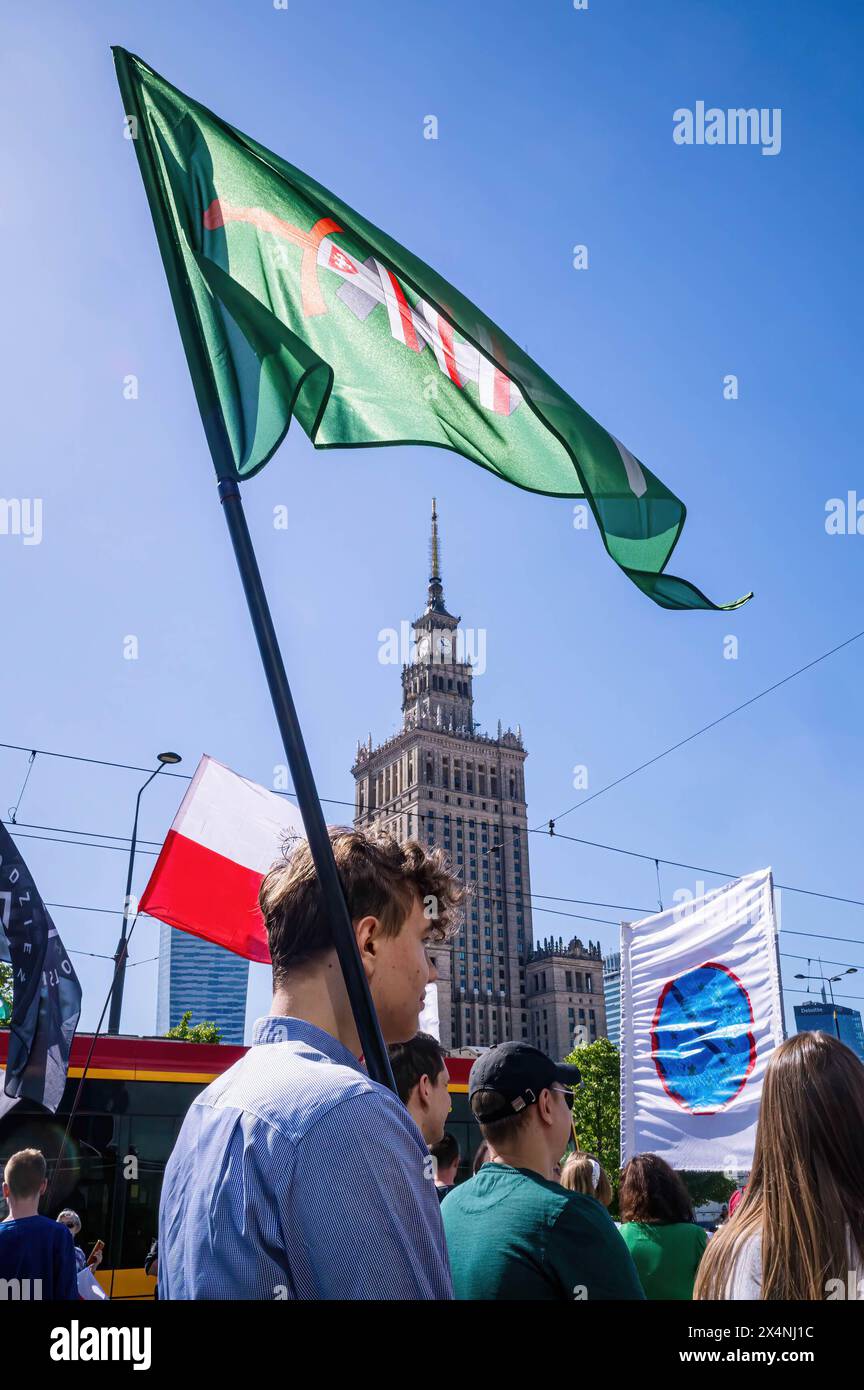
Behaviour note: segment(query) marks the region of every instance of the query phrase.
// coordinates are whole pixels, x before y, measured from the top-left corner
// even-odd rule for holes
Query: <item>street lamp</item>
[[[123,916],[120,938],[114,957],[115,966],[111,994],[108,1034],[115,1035],[119,1033],[127,958],[127,929],[130,911],[132,881],[137,840],[138,821],[142,794],[165,765],[178,765],[182,760],[180,755],[174,752],[162,752],[157,759],[159,765],[140,788],[137,795],[130,848]]]
[[[800,973],[796,974],[794,978],[808,981],[812,979],[820,978],[822,988],[822,1002],[827,1005],[827,1000],[825,996],[825,984],[829,984],[836,1036],[840,1038],[839,1022],[836,1011],[836,1005],[833,993],[833,984],[842,980],[846,974],[858,973],[858,967],[850,967],[832,977],[825,977],[822,973],[819,978],[814,975]]]

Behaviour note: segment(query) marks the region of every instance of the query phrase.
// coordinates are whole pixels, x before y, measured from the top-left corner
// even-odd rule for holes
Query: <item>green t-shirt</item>
[[[632,1222],[622,1224],[620,1228],[621,1235],[631,1254],[647,1297],[652,1300],[691,1300],[697,1269],[709,1238],[705,1230],[693,1223],[652,1224]]]
[[[456,1300],[506,1299],[559,1301],[640,1299],[644,1297],[632,1260],[606,1210],[593,1198],[569,1191],[531,1171],[493,1163],[484,1165],[474,1178],[455,1188],[444,1200],[441,1207]]]

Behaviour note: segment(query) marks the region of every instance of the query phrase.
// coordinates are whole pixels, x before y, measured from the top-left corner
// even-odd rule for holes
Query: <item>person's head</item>
[[[31,1215],[37,1213],[39,1200],[47,1188],[47,1168],[43,1153],[39,1149],[29,1148],[14,1153],[8,1160],[4,1168],[3,1194],[12,1215]]]
[[[609,1178],[599,1162],[590,1154],[584,1151],[577,1151],[568,1156],[562,1169],[561,1180],[562,1185],[569,1190],[593,1197],[605,1207],[609,1207],[613,1197],[613,1189]]]
[[[416,840],[400,844],[391,836],[373,836],[345,828],[331,828],[328,832],[361,957],[385,1042],[401,1042],[415,1035],[426,986],[437,977],[427,949],[446,940],[455,926],[453,920],[462,892],[440,850],[426,851]],[[347,996],[335,952],[333,932],[308,843],[304,840],[266,873],[259,894],[272,960],[274,994],[291,993],[298,988],[326,988],[335,1013],[346,1015]]]
[[[77,1237],[81,1229],[81,1220],[78,1214],[71,1209],[67,1208],[60,1212],[56,1219],[58,1223],[66,1226],[70,1231],[73,1237]]]
[[[429,1034],[417,1033],[409,1042],[391,1044],[389,1050],[391,1064],[398,1094],[430,1147],[442,1138],[446,1121],[451,1109],[451,1102],[448,1087],[450,1078],[446,1065],[444,1052],[439,1042]]]
[[[762,1300],[824,1300],[828,1280],[838,1278],[845,1288],[850,1259],[849,1241],[864,1253],[864,1067],[852,1051],[829,1033],[805,1030],[774,1049],[765,1072],[751,1174],[734,1216],[712,1237],[698,1271],[694,1298],[723,1299],[743,1241],[755,1235],[761,1236]]]
[[[455,1184],[460,1160],[460,1152],[457,1140],[452,1134],[445,1132],[441,1140],[430,1146],[430,1151],[435,1162],[437,1184],[441,1186],[451,1186]]]
[[[555,1063],[543,1053],[525,1043],[507,1042],[490,1049],[474,1062],[469,1077],[469,1102],[482,1134],[496,1154],[507,1164],[534,1169],[550,1179],[572,1132],[572,1088],[582,1082],[577,1067]]]
[[[665,1160],[654,1154],[641,1154],[631,1159],[623,1170],[619,1194],[619,1209],[622,1223],[634,1222],[652,1224],[692,1223],[694,1219],[692,1200],[682,1179]]]

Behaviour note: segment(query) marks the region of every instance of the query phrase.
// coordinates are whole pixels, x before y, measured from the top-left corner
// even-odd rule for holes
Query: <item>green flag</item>
[[[666,609],[717,608],[690,582],[662,573],[684,525],[685,506],[654,474],[587,413],[493,322],[433,270],[312,179],[174,88],[134,55],[115,47],[116,69],[207,437],[219,478],[247,479],[269,461],[295,416],[317,448],[424,443],[453,450],[519,487],[543,494],[587,499],[610,555],[641,590]]]

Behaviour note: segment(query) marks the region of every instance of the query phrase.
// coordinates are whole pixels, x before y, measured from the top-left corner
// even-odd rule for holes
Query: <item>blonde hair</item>
[[[39,1195],[42,1183],[45,1181],[47,1169],[45,1157],[41,1151],[32,1147],[13,1153],[5,1165],[4,1180],[8,1186],[12,1197],[21,1200]]]
[[[578,1151],[568,1156],[562,1170],[560,1181],[566,1189],[593,1197],[605,1207],[610,1205],[613,1195],[611,1182],[599,1162],[590,1154],[584,1151]]]

